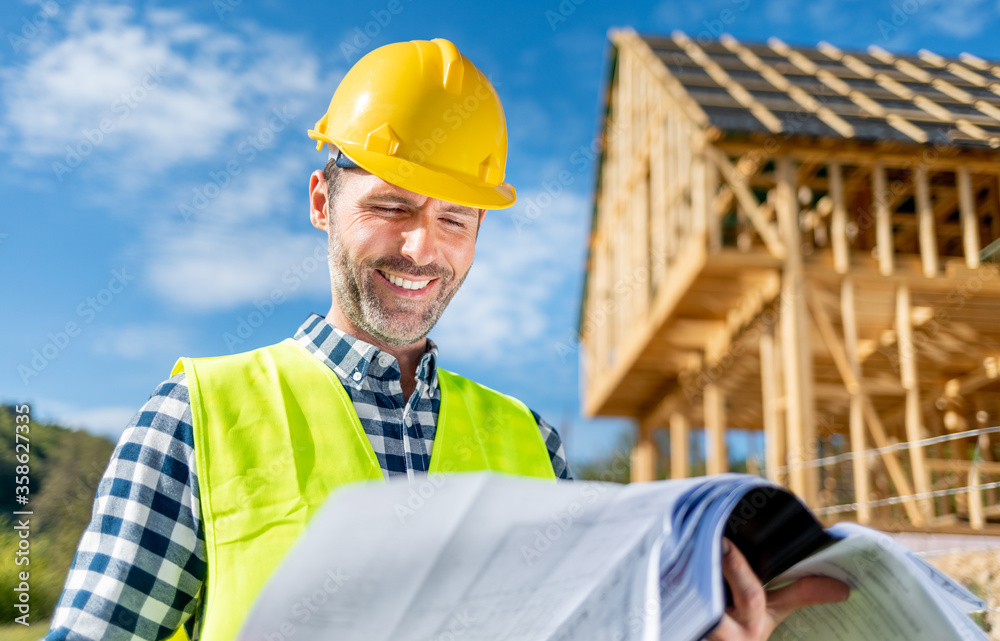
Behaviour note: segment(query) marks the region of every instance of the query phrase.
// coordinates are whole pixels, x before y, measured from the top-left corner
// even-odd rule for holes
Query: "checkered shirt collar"
[[[344,383],[360,390],[371,366],[382,352],[379,348],[346,333],[326,321],[324,317],[312,313],[299,328],[294,337],[299,343],[333,370]],[[438,383],[436,362],[438,353],[437,346],[428,338],[426,351],[418,364],[416,378],[434,390]],[[395,366],[398,371],[398,362]]]

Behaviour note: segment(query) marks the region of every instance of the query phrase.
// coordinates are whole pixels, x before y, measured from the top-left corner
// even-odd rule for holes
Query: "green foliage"
[[[7,641],[39,641],[43,639],[49,628],[50,624],[50,620],[35,620],[33,617],[29,626],[24,626],[19,624],[5,625],[0,623],[0,639]]]
[[[86,433],[32,420],[29,425],[30,483],[29,505],[21,507],[15,503],[15,468],[18,464],[15,458],[15,406],[0,405],[0,530],[0,593],[11,595],[19,583],[19,572],[29,571],[32,629],[37,622],[50,616],[57,601],[80,538],[89,521],[96,489],[114,447],[109,440]],[[14,561],[19,539],[11,513],[18,510],[30,510],[30,564],[17,566]],[[11,623],[17,612],[10,607],[0,610],[0,623]]]

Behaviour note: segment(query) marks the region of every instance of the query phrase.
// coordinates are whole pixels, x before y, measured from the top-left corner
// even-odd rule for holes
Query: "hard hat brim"
[[[361,168],[389,183],[419,194],[456,204],[481,209],[504,209],[516,204],[516,192],[512,186],[503,182],[495,186],[484,183],[472,185],[469,177],[457,175],[443,168],[434,168],[412,162],[403,158],[367,151],[364,146],[343,141],[333,143]]]

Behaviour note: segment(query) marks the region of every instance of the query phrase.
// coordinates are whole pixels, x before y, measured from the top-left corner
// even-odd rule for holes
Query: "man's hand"
[[[825,577],[806,577],[778,590],[766,592],[743,555],[728,539],[724,539],[722,564],[724,577],[731,589],[734,605],[728,608],[721,622],[706,639],[710,641],[765,641],[782,621],[794,611],[804,606],[845,601],[849,596],[849,587],[840,581]]]

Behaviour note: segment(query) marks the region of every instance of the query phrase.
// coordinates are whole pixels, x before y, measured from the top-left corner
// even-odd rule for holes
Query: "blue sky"
[[[776,35],[790,44],[812,45],[823,39],[849,50],[875,44],[900,53],[926,48],[948,56],[965,51],[1000,60],[999,5],[993,0],[802,1],[798,0],[704,0],[692,3],[580,0],[464,3],[406,0],[342,3],[232,0],[130,3],[50,0],[4,3],[0,47],[0,275],[0,400],[32,403],[35,414],[116,437],[179,356],[225,355],[275,342],[291,334],[309,312],[326,312],[330,299],[324,238],[308,224],[307,175],[326,160],[304,133],[320,117],[345,70],[368,50],[397,40],[449,38],[492,79],[505,105],[510,136],[507,176],[521,198],[514,208],[487,214],[471,274],[431,336],[440,346],[443,365],[520,398],[566,431],[571,463],[608,453],[627,424],[580,418],[578,363],[574,343],[595,172],[592,151],[607,72],[607,29],[621,25],[663,35],[678,28],[695,37],[727,32],[750,42]]]

